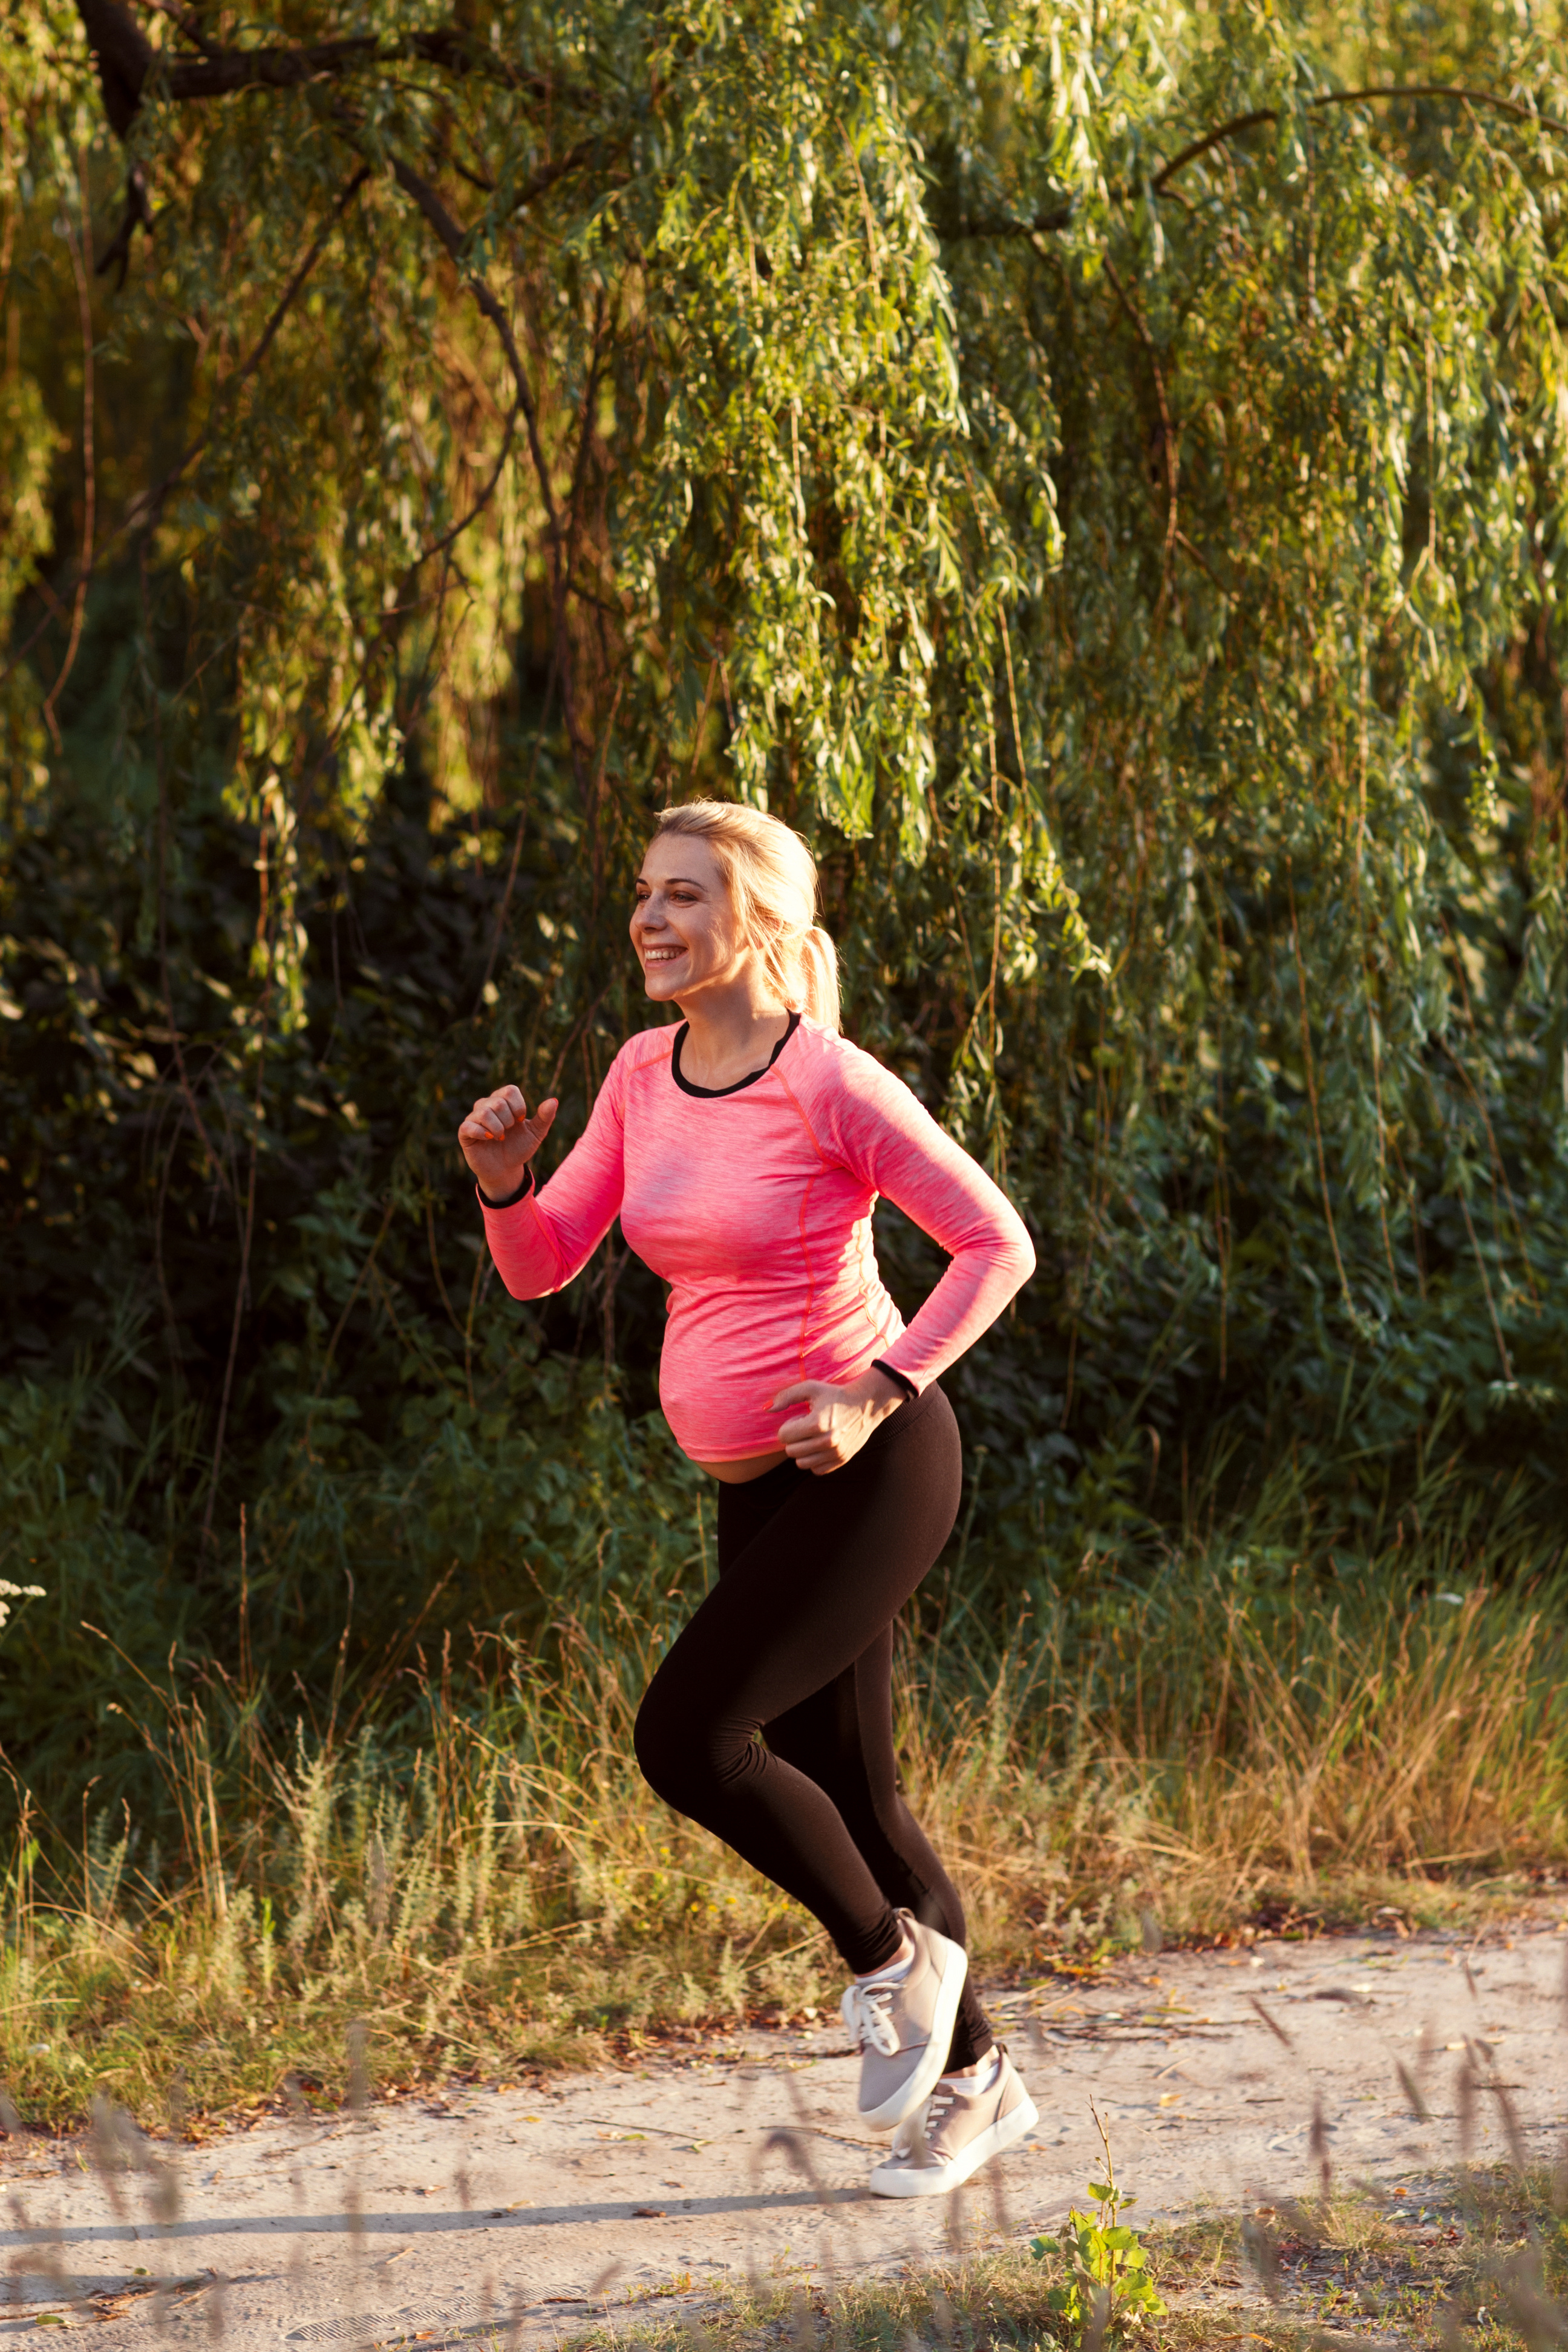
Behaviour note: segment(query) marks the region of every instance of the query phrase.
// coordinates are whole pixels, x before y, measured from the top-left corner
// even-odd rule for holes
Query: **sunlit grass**
[[[1150,2269],[1167,2310],[1119,2337],[1158,2352],[1210,2352],[1245,2343],[1277,2347],[1279,2352],[1325,2352],[1360,2341],[1423,2348],[1482,2344],[1501,2352],[1539,2352],[1567,2336],[1568,2183],[1540,2169],[1527,2173],[1461,2171],[1434,2189],[1428,2204],[1351,2192],[1253,2216],[1212,2211],[1147,2233]],[[771,2345],[817,2352],[976,2352],[979,2347],[1036,2347],[1100,2341],[1093,2327],[1068,2329],[1048,2303],[1055,2274],[1016,2242],[1009,2218],[982,2185],[951,2220],[959,2244],[950,2258],[911,2266],[899,2276],[756,2277],[707,2295],[695,2323],[689,2301],[665,2305],[658,2292],[607,2301],[604,2319],[573,2337],[581,2352],[603,2352],[627,2341],[658,2352],[731,2352]]]
[[[134,1823],[98,1821],[84,1844],[47,1832],[25,1800],[7,1875],[0,1964],[0,2066],[14,2099],[39,2120],[79,2116],[97,2086],[151,2117],[177,2092],[193,2112],[276,2097],[286,2074],[336,2096],[348,2022],[369,2021],[374,2072],[387,2083],[451,2072],[504,2079],[530,2067],[591,2062],[659,2032],[827,2012],[841,1979],[826,1941],[778,1892],[652,1797],[631,1759],[631,1721],[670,1619],[617,1605],[554,1627],[549,1661],[487,1634],[462,1672],[448,1659],[350,1738],[296,1733],[285,1748],[261,1737],[257,1694],[216,1679],[205,1698],[146,1687],[138,1729],[156,1755],[182,1850],[154,1869]],[[1232,1538],[1185,1551],[1134,1580],[1089,1558],[1032,1618],[910,1640],[900,1661],[900,1739],[906,1789],[964,1889],[980,1971],[1021,1975],[1144,1943],[1383,1916],[1410,1928],[1518,1900],[1526,1874],[1568,1862],[1568,1624],[1562,1572],[1475,1528],[1461,1545],[1452,1530],[1353,1562]]]

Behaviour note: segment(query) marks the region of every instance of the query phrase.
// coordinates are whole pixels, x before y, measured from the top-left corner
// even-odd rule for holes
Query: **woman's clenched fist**
[[[779,1438],[786,1454],[798,1468],[816,1475],[828,1475],[847,1463],[862,1448],[882,1421],[905,1402],[905,1392],[882,1370],[873,1365],[855,1381],[839,1385],[806,1380],[784,1389],[772,1400],[774,1411],[795,1403],[804,1409],[780,1426]]]
[[[551,1128],[559,1104],[554,1097],[544,1099],[530,1117],[523,1095],[516,1086],[508,1085],[476,1101],[458,1129],[458,1143],[482,1192],[492,1199],[502,1199],[521,1187],[527,1168]]]

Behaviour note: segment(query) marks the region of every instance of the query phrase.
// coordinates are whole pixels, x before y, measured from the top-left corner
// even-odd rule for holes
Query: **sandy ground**
[[[0,2335],[62,2324],[106,2330],[108,2344],[218,2340],[235,2347],[446,2339],[515,2326],[525,2345],[567,2335],[606,2305],[620,2317],[700,2304],[725,2275],[813,2276],[894,2269],[965,2242],[984,2244],[1057,2222],[1100,2167],[1091,2098],[1108,2123],[1118,2172],[1147,2222],[1210,2200],[1234,2207],[1315,2189],[1324,2146],[1339,2179],[1416,2189],[1458,2158],[1467,2102],[1459,2079],[1468,2041],[1484,2089],[1474,2103],[1474,2154],[1506,2157],[1511,2112],[1531,2155],[1555,2152],[1568,2126],[1568,1906],[1558,1900],[1479,1938],[1375,1934],[1129,1962],[1089,1983],[997,1993],[993,2003],[1042,2112],[1039,2130],[953,2204],[871,2200],[863,2186],[878,2147],[854,2119],[855,2063],[837,2028],[811,2034],[762,2032],[529,2088],[470,2089],[300,2123],[267,2122],[198,2147],[125,2146],[120,2172],[104,2172],[89,2141],[11,2141],[2,2150],[7,2274]],[[1396,2069],[1417,2084],[1431,2120],[1417,2123]]]

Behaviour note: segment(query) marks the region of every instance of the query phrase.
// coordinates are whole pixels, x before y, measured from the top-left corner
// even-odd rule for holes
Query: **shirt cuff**
[[[873,1360],[869,1369],[878,1370],[902,1389],[907,1398],[912,1401],[918,1400],[921,1391],[912,1380],[883,1360]]]
[[[476,1183],[476,1194],[482,1207],[493,1211],[506,1210],[517,1205],[533,1192],[533,1178],[531,1163],[525,1170],[523,1182],[509,1195],[498,1200],[491,1199]]]

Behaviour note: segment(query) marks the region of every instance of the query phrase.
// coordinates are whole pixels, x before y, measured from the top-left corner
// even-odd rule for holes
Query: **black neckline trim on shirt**
[[[681,1074],[680,1062],[681,1048],[689,1029],[689,1024],[682,1022],[673,1042],[671,1056],[671,1073],[678,1088],[694,1097],[711,1099],[730,1096],[756,1083],[767,1074],[795,1033],[802,1016],[798,1011],[792,1011],[785,1033],[776,1043],[764,1067],[751,1073],[726,1087],[710,1089],[692,1084]]]

